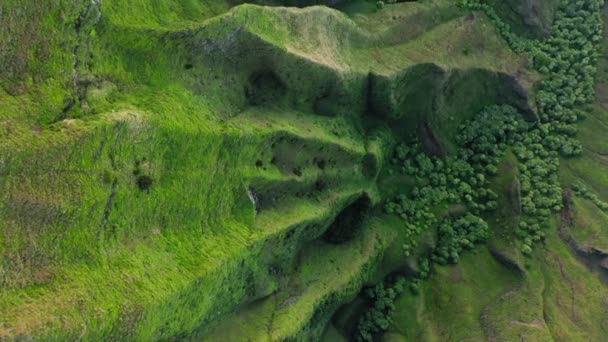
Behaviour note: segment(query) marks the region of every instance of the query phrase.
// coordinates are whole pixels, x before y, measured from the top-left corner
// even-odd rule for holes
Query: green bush
[[[608,203],[603,201],[595,194],[590,191],[582,182],[577,182],[572,185],[573,190],[576,194],[581,197],[589,200],[593,203],[600,209],[604,211],[608,211]]]
[[[443,265],[450,263],[457,263],[461,252],[473,248],[475,244],[485,241],[488,236],[488,225],[483,219],[477,216],[468,213],[463,216],[455,220],[448,218],[443,221],[438,230],[438,245],[433,256],[433,260]]]
[[[373,341],[374,335],[387,330],[391,323],[391,315],[395,308],[394,303],[397,298],[405,289],[406,279],[403,277],[398,277],[391,287],[386,288],[382,282],[371,288],[366,289],[364,293],[368,300],[372,302],[370,308],[361,317],[358,323],[357,330],[357,341]]]

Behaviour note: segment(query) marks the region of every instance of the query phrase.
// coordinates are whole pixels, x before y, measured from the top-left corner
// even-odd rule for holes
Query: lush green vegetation
[[[604,211],[608,211],[608,203],[600,199],[597,195],[592,192],[581,182],[573,183],[573,189],[577,195],[589,200],[594,204],[600,209]]]
[[[604,1],[562,2],[556,14],[553,34],[545,41],[526,39],[515,35],[490,6],[476,1],[463,0],[459,4],[466,8],[485,12],[514,51],[527,54],[533,66],[546,76],[536,93],[540,122],[526,123],[513,108],[506,106],[488,108],[473,120],[461,126],[458,141],[460,148],[454,157],[450,156],[445,160],[416,151],[412,154],[406,144],[396,147],[394,161],[406,173],[417,180],[410,196],[400,195],[385,205],[385,213],[400,215],[406,222],[404,235],[407,239],[403,247],[406,257],[410,255],[422,232],[436,226],[437,240],[433,260],[441,264],[456,263],[462,250],[473,248],[474,244],[486,240],[488,233],[488,224],[481,218],[468,213],[458,219],[446,218],[440,221],[437,215],[443,215],[444,210],[456,204],[463,204],[458,210],[477,213],[497,208],[497,195],[489,189],[486,177],[496,176],[499,162],[509,148],[518,159],[519,176],[511,195],[517,197],[521,218],[515,233],[521,240],[520,253],[530,257],[534,242],[544,241],[551,214],[562,209],[562,191],[558,180],[559,156],[570,157],[582,154],[582,146],[576,139],[576,124],[584,114],[577,108],[593,101],[595,68],[602,31],[600,10]],[[604,211],[607,205],[578,182],[574,187],[576,193],[589,199]]]
[[[396,299],[405,289],[406,281],[404,277],[398,277],[390,287],[386,288],[382,282],[371,288],[365,290],[365,295],[373,304],[369,310],[361,318],[357,326],[358,332],[357,339],[360,341],[373,341],[373,335],[379,333],[388,329],[391,323],[391,316],[395,308],[394,303]]]
[[[118,1],[56,0],[45,2],[8,0],[0,3],[0,212],[0,340],[317,340],[321,338],[370,341],[380,337],[411,340],[518,339],[603,340],[600,304],[606,285],[576,260],[568,245],[585,253],[602,253],[606,205],[603,145],[596,142],[590,155],[590,140],[603,134],[603,108],[590,109],[602,35],[601,0],[563,1],[556,11],[552,33],[542,40],[504,23],[521,21],[502,7],[470,0],[380,1],[285,0],[233,1],[190,0]],[[570,186],[579,197],[570,201],[563,189]],[[588,262],[602,273],[601,260]],[[445,322],[445,326],[433,324],[432,315]]]
[[[488,236],[488,224],[482,219],[474,215],[468,213],[461,217],[455,220],[449,219],[444,220],[438,228],[438,232],[439,238],[434,256],[434,260],[440,264],[444,265],[448,263],[457,263],[460,255],[464,250],[469,250],[474,248],[475,244],[485,241]]]
[[[499,158],[504,154],[505,144],[510,146],[520,162],[520,179],[521,209],[526,218],[520,224],[518,234],[523,240],[522,252],[530,255],[532,242],[543,239],[542,226],[546,226],[550,214],[561,209],[561,190],[557,177],[559,163],[557,153],[567,157],[579,155],[583,149],[573,136],[577,133],[575,125],[582,113],[575,108],[593,100],[593,82],[596,69],[598,43],[601,39],[602,31],[600,9],[604,1],[576,2],[563,2],[557,11],[553,34],[545,43],[515,36],[489,5],[465,0],[460,5],[473,10],[483,10],[497,26],[499,32],[516,52],[528,54],[534,66],[547,76],[536,93],[541,122],[532,126],[516,119],[517,113],[510,108],[492,108],[478,116],[476,120],[463,126],[459,141],[464,148],[459,157],[469,164],[470,171],[451,177],[464,180],[456,195],[445,192],[445,184],[452,171],[448,165],[447,177],[430,174],[434,164],[424,160],[425,156],[410,158],[417,161],[413,171],[407,152],[402,146],[395,151],[398,158],[404,159],[404,168],[417,177],[428,177],[432,185],[439,185],[434,189],[428,189],[423,193],[432,193],[435,189],[440,195],[430,195],[425,201],[427,213],[429,204],[437,204],[446,199],[464,198],[468,203],[473,201],[472,193],[482,196],[490,192],[486,189],[468,190],[485,181],[484,174],[495,175]],[[492,200],[488,203],[471,205],[472,209],[493,209],[496,204]],[[397,214],[408,215],[403,203]],[[393,212],[396,204],[389,204],[386,211]],[[412,199],[418,201],[417,190]],[[411,229],[419,234],[420,227]],[[417,204],[407,204],[411,207]]]

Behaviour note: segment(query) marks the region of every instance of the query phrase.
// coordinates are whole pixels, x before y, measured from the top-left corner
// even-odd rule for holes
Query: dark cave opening
[[[367,194],[363,194],[353,203],[341,211],[336,217],[334,221],[322,237],[324,241],[335,244],[340,244],[348,241],[354,237],[356,233],[366,220],[368,216],[369,212],[372,207],[372,203],[370,198]]]
[[[287,85],[272,71],[268,70],[264,70],[253,73],[250,77],[248,85],[244,89],[245,96],[249,104],[256,106],[275,103],[276,102],[283,98],[286,93]]]

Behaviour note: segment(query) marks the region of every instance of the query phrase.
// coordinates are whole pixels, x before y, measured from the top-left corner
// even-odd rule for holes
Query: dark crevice
[[[118,182],[118,178],[115,178],[112,183],[111,192],[106,202],[103,215],[102,224],[103,225],[108,221],[112,208],[113,204],[116,194],[116,190]]]
[[[323,236],[323,240],[330,243],[339,244],[346,242],[352,239],[368,217],[372,204],[370,197],[365,193],[352,204],[347,207],[339,213],[334,221]]]
[[[93,157],[93,160],[96,161],[99,159],[105,146],[106,142],[106,125],[103,125],[101,128],[101,139],[100,144]]]
[[[74,76],[73,77],[74,93],[73,97],[66,98],[62,113],[58,119],[62,120],[68,117],[68,112],[78,103],[81,108],[89,108],[86,99],[88,88],[92,82],[89,77],[82,77],[81,67],[83,63],[90,64],[88,60],[91,59],[91,54],[86,52],[84,54],[88,59],[80,56],[83,45],[87,52],[89,48],[90,33],[95,25],[101,20],[101,1],[89,1],[85,8],[80,11],[74,25],[74,29],[76,38],[76,42],[72,49],[73,59],[72,67]],[[90,65],[84,65],[88,68]]]
[[[379,172],[379,168],[378,161],[375,155],[371,153],[367,153],[364,157],[362,163],[362,168],[363,166],[362,172],[364,176],[368,179],[372,179],[376,177]]]
[[[426,118],[422,120],[422,121],[418,127],[418,135],[423,147],[424,151],[429,155],[444,158],[446,157],[446,153],[439,140],[433,131],[429,124]]]
[[[262,70],[254,73],[250,76],[248,85],[245,87],[244,91],[245,97],[250,105],[256,106],[275,103],[284,97],[286,93],[286,85],[277,74],[269,70]]]
[[[570,230],[576,228],[576,224],[574,216],[574,204],[572,201],[572,193],[570,189],[564,189],[562,195],[563,207],[560,212],[560,223],[558,231],[560,237],[570,248],[573,253],[581,263],[585,265],[590,271],[597,273],[599,278],[606,284],[608,284],[608,251],[604,251],[592,246],[581,246],[570,234]]]
[[[149,191],[153,183],[153,179],[150,176],[146,175],[138,175],[137,178],[137,184],[139,189],[143,191]]]

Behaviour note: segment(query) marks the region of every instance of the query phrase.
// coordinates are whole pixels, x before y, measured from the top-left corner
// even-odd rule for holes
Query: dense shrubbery
[[[364,292],[367,298],[374,303],[372,306],[359,320],[357,330],[357,341],[373,341],[373,335],[387,330],[391,322],[391,315],[394,310],[394,303],[398,295],[404,291],[406,283],[405,277],[398,277],[392,287],[386,288],[382,282],[371,288],[365,290]]]
[[[583,183],[577,182],[572,185],[574,192],[579,196],[589,200],[595,204],[598,208],[604,211],[608,211],[608,203],[603,201],[595,194],[590,191]]]
[[[412,294],[417,295],[419,291],[420,282],[428,277],[430,273],[430,263],[428,258],[421,256],[418,260],[418,274],[412,279],[408,281],[405,277],[399,276],[394,280],[392,286],[387,288],[382,282],[373,287],[369,288],[364,291],[365,296],[371,303],[370,308],[360,317],[357,328],[357,341],[373,341],[374,335],[387,330],[392,321],[391,316],[394,310],[394,303],[398,296],[403,293],[407,286]]]
[[[460,136],[460,143],[464,145],[471,154],[469,161],[473,163],[477,169],[481,168],[491,174],[496,170],[498,159],[506,148],[510,147],[520,163],[519,168],[519,176],[521,199],[522,221],[516,232],[523,242],[522,253],[529,254],[533,241],[539,241],[545,236],[541,228],[546,226],[546,221],[550,214],[561,209],[561,188],[559,184],[557,172],[559,165],[558,152],[544,148],[541,130],[538,125],[532,125],[524,122],[513,108],[505,106],[487,108],[475,120],[464,127]]]
[[[384,204],[386,213],[399,215],[405,222],[406,230],[404,234],[407,240],[403,247],[406,255],[410,253],[421,233],[438,222],[433,209],[446,205],[464,204],[468,208],[476,213],[493,210],[497,208],[497,196],[488,186],[486,174],[486,168],[492,168],[487,165],[476,169],[468,160],[475,157],[475,153],[468,153],[466,149],[461,149],[457,156],[443,160],[436,157],[430,157],[421,151],[419,145],[414,145],[411,149],[403,144],[397,147],[393,162],[401,166],[403,172],[414,177],[417,183],[409,196],[402,194]]]
[[[401,195],[386,204],[385,209],[387,213],[394,213],[402,217],[406,222],[408,242],[403,246],[407,255],[420,233],[438,222],[430,208],[443,204],[464,204],[467,209],[475,214],[497,209],[497,195],[488,186],[488,178],[497,174],[499,161],[509,147],[520,162],[519,175],[522,217],[520,226],[516,230],[517,235],[522,241],[522,252],[528,255],[534,242],[544,239],[543,229],[550,214],[561,209],[561,188],[559,184],[557,172],[559,165],[558,152],[545,149],[543,144],[539,126],[524,121],[514,108],[507,106],[493,106],[487,108],[471,121],[461,125],[457,141],[460,146],[455,156],[443,161],[420,152],[416,144],[412,150],[403,145],[396,148],[394,161],[401,164],[404,172],[416,177],[418,185],[409,196]]]
[[[544,148],[538,126],[525,122],[513,107],[507,106],[493,106],[487,108],[471,121],[461,125],[457,141],[461,145],[454,157],[449,157],[445,161],[434,157],[429,157],[422,153],[417,144],[412,148],[402,145],[397,147],[393,161],[400,164],[403,172],[416,177],[417,185],[409,196],[401,195],[386,204],[384,209],[387,213],[400,215],[406,222],[408,242],[403,246],[407,256],[414,245],[420,233],[435,224],[437,220],[431,209],[444,204],[462,204],[471,212],[476,214],[497,209],[497,195],[488,186],[488,178],[498,173],[498,162],[509,147],[521,163],[519,176],[521,192],[522,223],[516,232],[526,246],[521,250],[528,252],[533,242],[541,240],[544,236],[541,228],[551,212],[561,209],[561,190],[557,176],[559,161],[557,153]]]
[[[561,189],[556,176],[559,165],[558,153],[567,158],[578,155],[582,152],[582,147],[575,137],[577,130],[575,125],[582,115],[576,108],[593,100],[594,92],[593,87],[596,70],[595,65],[599,55],[598,44],[602,38],[602,26],[601,10],[604,0],[562,1],[555,17],[552,35],[544,42],[524,39],[516,36],[494,11],[492,7],[477,0],[462,0],[460,5],[473,10],[480,10],[486,13],[510,46],[518,53],[527,53],[534,67],[546,75],[539,88],[536,97],[540,120],[539,124],[527,132],[521,140],[514,142],[513,150],[520,162],[523,219],[516,233],[523,240],[522,253],[530,254],[533,242],[543,239],[542,227],[547,226],[547,219],[551,212],[561,209]]]
[[[575,124],[580,117],[576,107],[592,101],[594,94],[594,77],[596,73],[596,62],[599,56],[598,45],[602,37],[602,26],[601,10],[604,0],[562,1],[556,14],[551,37],[543,42],[524,39],[513,34],[509,27],[500,19],[491,6],[481,3],[477,0],[461,0],[461,6],[474,10],[482,10],[493,21],[499,32],[516,53],[527,53],[534,67],[547,76],[537,93],[537,103],[542,124],[538,127],[545,147],[552,151],[558,151],[564,156],[572,156],[580,154],[582,150],[580,143],[572,137],[576,134]]]
[[[604,0],[562,1],[555,17],[552,36],[543,42],[522,38],[515,35],[490,6],[477,0],[461,0],[460,5],[466,8],[485,12],[500,33],[515,52],[527,54],[532,65],[546,76],[536,94],[540,122],[527,124],[511,106],[495,106],[487,108],[473,120],[461,126],[457,141],[460,147],[455,155],[443,160],[425,155],[417,144],[411,147],[402,144],[396,148],[393,162],[401,166],[401,171],[416,178],[416,186],[409,195],[400,195],[385,204],[385,212],[400,216],[406,223],[406,242],[403,247],[405,254],[409,255],[420,234],[438,222],[434,208],[445,208],[450,205],[462,204],[467,212],[460,217],[444,219],[437,228],[438,243],[431,260],[443,264],[457,262],[461,252],[487,239],[488,225],[478,214],[497,208],[497,195],[488,188],[487,177],[498,174],[498,162],[508,148],[519,160],[519,184],[521,215],[516,234],[522,242],[521,251],[525,256],[531,254],[534,242],[543,241],[550,214],[562,208],[561,189],[558,178],[559,156],[568,157],[579,155],[583,148],[575,138],[577,131],[575,124],[583,116],[576,108],[593,100],[594,92],[593,87],[598,55],[598,44],[602,38],[601,10]],[[389,316],[390,305],[383,304],[361,319],[359,332],[362,340],[371,340],[371,334],[386,329],[391,321],[373,318]],[[578,195],[590,200],[603,210],[608,210],[608,205],[579,183],[572,187]],[[427,276],[430,269],[429,259],[424,259],[426,267],[409,285],[412,292],[417,293],[419,281]],[[389,294],[390,303],[395,299]]]
[[[433,256],[433,260],[443,265],[450,263],[458,263],[460,253],[464,250],[472,249],[476,243],[482,242],[486,240],[488,236],[488,225],[483,219],[477,216],[468,213],[455,220],[450,218],[444,220],[438,228],[438,235],[439,239],[435,253]]]

